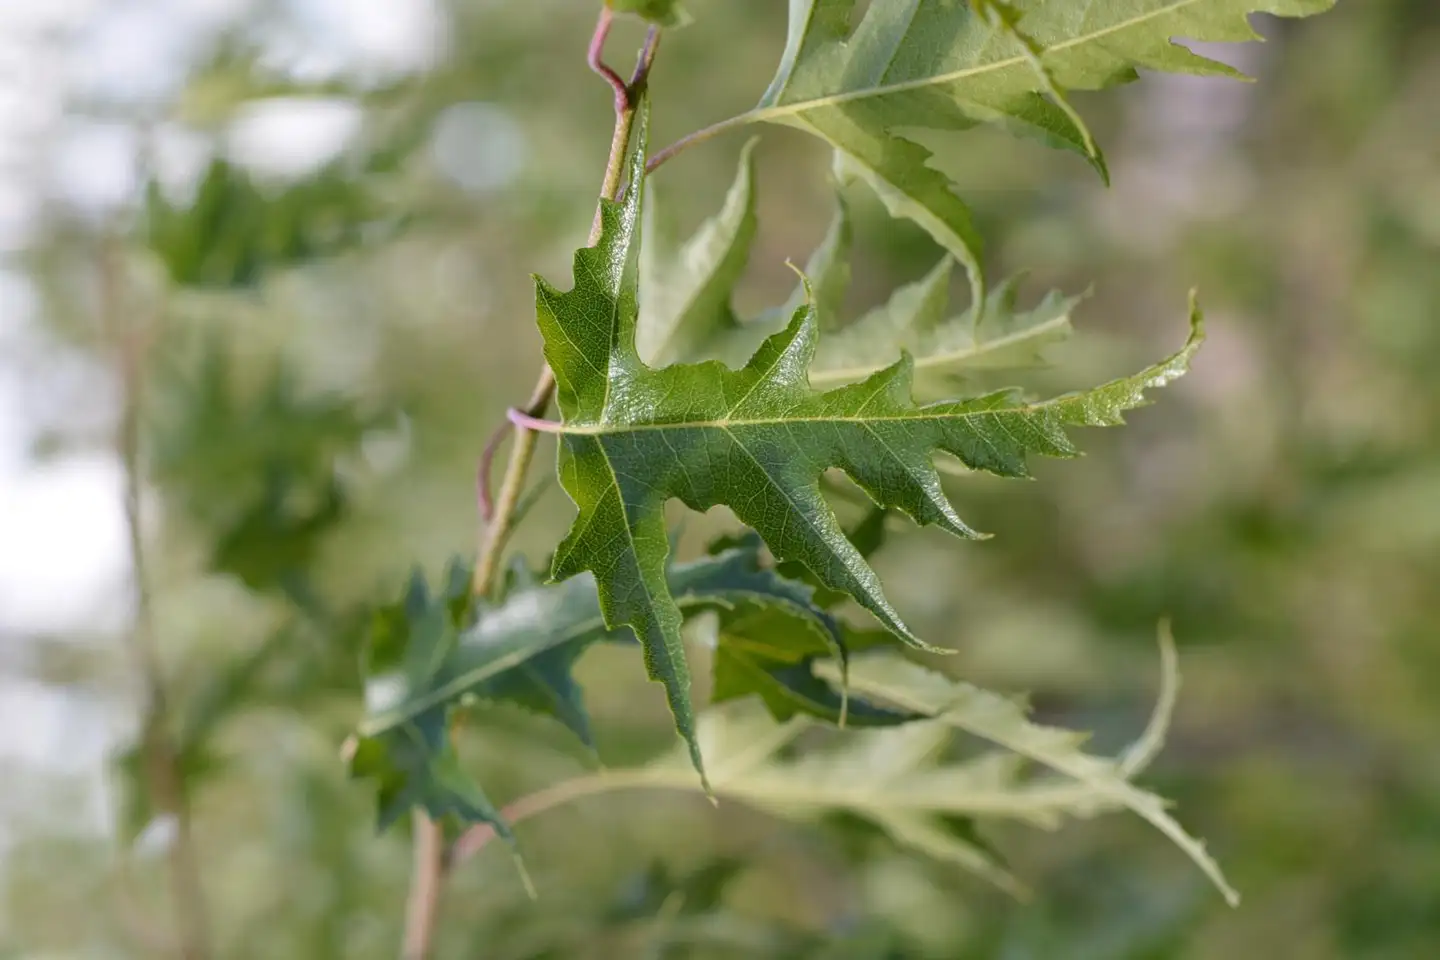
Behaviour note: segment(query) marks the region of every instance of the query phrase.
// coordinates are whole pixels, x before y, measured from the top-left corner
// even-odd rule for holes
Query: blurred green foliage
[[[1116,745],[1139,729],[1153,691],[1153,624],[1173,617],[1185,680],[1176,725],[1150,781],[1210,845],[1246,901],[1231,912],[1176,853],[1132,820],[1100,821],[1049,835],[1002,830],[986,837],[1035,894],[1019,904],[950,867],[905,853],[865,825],[837,817],[803,829],[740,807],[662,793],[593,797],[518,828],[541,899],[528,901],[506,857],[489,849],[454,875],[438,957],[726,957],[1146,960],[1270,955],[1299,960],[1408,960],[1440,953],[1440,709],[1432,690],[1440,680],[1440,324],[1440,9],[1427,0],[1350,0],[1314,21],[1261,24],[1273,43],[1243,54],[1260,83],[1155,80],[1076,101],[1105,144],[1115,186],[1106,192],[1080,161],[983,134],[936,142],[937,161],[962,179],[999,277],[1028,267],[1033,290],[1095,288],[1074,314],[1080,336],[1036,382],[1067,387],[1121,371],[1169,346],[1191,284],[1201,287],[1213,334],[1192,375],[1124,432],[1092,439],[1086,461],[1037,467],[1038,484],[956,483],[960,505],[998,538],[962,548],[926,533],[891,538],[875,560],[919,635],[962,651],[945,669],[996,689],[1031,690],[1042,715]],[[361,710],[357,662],[369,608],[396,591],[416,561],[433,572],[474,545],[474,458],[506,407],[527,393],[539,355],[528,274],[560,275],[588,225],[608,135],[610,92],[582,63],[594,10],[568,0],[506,5],[455,0],[444,61],[367,102],[367,143],[409,142],[386,161],[395,192],[373,190],[361,155],[289,186],[262,186],[223,159],[199,182],[204,218],[153,194],[144,220],[157,270],[187,288],[167,300],[147,407],[148,472],[160,519],[154,536],[156,616],[180,749],[208,773],[191,799],[218,957],[393,957],[410,860],[403,830],[375,836],[372,796],[347,779],[337,751]],[[77,826],[85,802],[61,776],[23,767],[10,772],[15,835],[1,862],[0,955],[157,957],[169,929],[164,859],[142,838],[149,808],[115,776],[120,844]],[[783,9],[768,0],[694,0],[695,27],[666,36],[652,84],[659,141],[752,105],[783,41]],[[821,159],[801,137],[768,129],[757,151],[762,216],[742,311],[782,301],[832,212]],[[576,773],[588,764],[561,726],[503,707],[484,707],[457,741],[460,758],[499,802]],[[643,759],[671,741],[665,707],[626,649],[596,648],[579,661],[600,757],[615,765]],[[445,177],[425,137],[447,106],[477,100],[509,113],[523,133],[524,165],[505,189],[466,191]],[[856,194],[853,313],[934,266],[934,245]],[[692,224],[719,207],[740,137],[690,153],[656,176],[677,218]],[[57,229],[32,258],[55,328],[90,349],[73,300],[89,269],[75,228]],[[117,649],[67,670],[74,695],[112,703],[124,693]],[[552,494],[516,544],[539,562],[570,516]],[[205,123],[274,87],[234,85],[233,56],[224,97],[205,99]],[[708,517],[686,529],[688,547],[720,522]],[[613,49],[640,38],[638,24],[619,25]]]
[[[209,164],[191,201],[177,206],[168,202],[158,184],[152,183],[147,190],[144,242],[162,259],[173,282],[184,286],[224,288],[253,285],[263,270],[295,265],[344,251],[367,240],[375,214],[368,197],[356,188],[354,177],[347,171],[326,169],[295,184],[267,193],[248,173],[218,156]]]

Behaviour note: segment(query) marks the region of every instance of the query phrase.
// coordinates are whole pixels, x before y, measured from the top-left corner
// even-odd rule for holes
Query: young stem
[[[488,495],[488,466],[494,450],[490,449],[482,460],[480,501],[490,514],[482,534],[472,581],[473,592],[483,597],[491,591],[538,440],[537,432],[517,424],[514,429],[514,440],[498,495],[491,506]],[[417,809],[414,818],[414,860],[403,944],[403,960],[426,960],[437,921],[448,857],[442,826]],[[649,31],[630,82],[626,84],[601,59],[612,16],[608,7],[602,8],[588,51],[587,64],[616,91],[614,132],[600,193],[601,199],[614,200],[619,191],[639,95],[644,90],[661,33],[654,27]],[[536,419],[544,415],[555,386],[554,375],[546,364],[542,369],[524,411]],[[597,208],[588,243],[592,246],[599,241],[601,220]]]
[[[185,960],[205,960],[210,956],[205,905],[178,749],[169,728],[170,716],[154,637],[141,511],[140,412],[149,332],[123,319],[131,313],[126,303],[123,252],[115,241],[106,240],[100,256],[100,307],[102,324],[117,353],[120,378],[122,410],[115,443],[124,476],[124,510],[132,582],[133,624],[129,636],[130,656],[144,692],[141,751],[144,774],[156,807],[172,817],[176,831],[168,851],[178,955]]]
[[[750,111],[717,122],[693,132],[657,151],[652,152],[647,160],[646,169],[647,174],[652,173],[663,164],[689,148],[705,142],[722,133],[754,121],[756,111]]]
[[[436,924],[444,872],[444,838],[442,825],[428,817],[423,811],[417,810],[414,816],[413,844],[414,848],[413,870],[407,904],[402,955],[403,960],[426,960]]]

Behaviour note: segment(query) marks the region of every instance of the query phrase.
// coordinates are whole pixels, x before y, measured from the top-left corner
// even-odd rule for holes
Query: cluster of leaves
[[[1103,154],[1065,91],[1098,89],[1134,80],[1142,70],[1239,77],[1235,69],[1195,53],[1172,38],[1223,43],[1259,39],[1247,19],[1254,12],[1303,17],[1329,9],[1336,0],[1127,0],[1080,8],[1044,0],[914,0],[870,3],[856,23],[857,0],[790,0],[787,44],[774,78],[753,110],[720,124],[776,123],[806,131],[833,146],[839,165],[871,186],[893,214],[913,220],[969,269],[976,302],[983,302],[982,243],[969,211],[947,176],[929,165],[931,151],[900,131],[955,132],[991,122],[1051,146],[1080,153],[1108,180]],[[658,23],[672,15],[677,5],[663,2],[643,11]]]
[[[453,708],[472,700],[506,702],[556,718],[588,747],[594,747],[588,714],[571,670],[578,657],[595,642],[634,643],[631,630],[606,626],[593,577],[577,576],[553,587],[540,583],[522,563],[512,567],[498,602],[475,601],[470,590],[470,571],[457,562],[451,566],[443,589],[434,596],[417,572],[401,602],[382,608],[375,617],[366,663],[368,711],[350,764],[353,773],[379,781],[382,828],[417,804],[437,817],[452,813],[493,826],[508,836],[508,828],[488,799],[460,770],[448,734]],[[814,663],[844,649],[840,624],[814,603],[812,588],[763,566],[758,541],[748,538],[701,559],[667,567],[666,583],[683,615],[718,614],[716,701],[760,693],[778,719],[804,712],[838,722],[847,710],[855,724],[899,723],[911,718],[908,713],[843,702],[811,671]]]
[[[555,555],[548,587],[518,567],[495,603],[471,601],[467,571],[456,565],[437,597],[417,577],[403,600],[378,615],[366,668],[368,713],[351,760],[352,773],[379,781],[382,826],[417,804],[434,816],[486,823],[508,838],[509,827],[482,791],[462,774],[448,734],[453,708],[472,698],[507,701],[552,714],[588,744],[589,724],[569,669],[583,648],[599,639],[639,641],[650,675],[664,684],[678,730],[707,790],[726,781],[708,781],[679,625],[688,613],[717,611],[716,700],[759,694],[775,720],[808,714],[841,724],[894,725],[934,714],[934,704],[846,703],[845,667],[850,647],[890,641],[890,633],[923,648],[884,597],[877,578],[819,491],[822,472],[840,466],[880,505],[963,537],[977,536],[954,514],[930,459],[945,451],[970,469],[1024,477],[1027,454],[1073,455],[1066,426],[1118,424],[1121,411],[1141,405],[1144,391],[1180,375],[1200,340],[1198,313],[1185,348],[1151,369],[1080,394],[1034,403],[1012,389],[918,406],[910,398],[912,362],[908,354],[852,384],[817,393],[805,381],[819,325],[811,296],[739,371],[712,360],[649,368],[637,356],[639,226],[647,130],[642,106],[625,202],[603,204],[600,243],[576,254],[575,289],[562,294],[541,281],[537,308],[564,415],[559,459],[562,482],[581,510],[574,529]],[[699,510],[724,502],[756,533],[692,564],[672,564],[661,507],[672,496]],[[890,631],[862,636],[840,626],[814,597],[808,578],[830,598],[853,597]],[[841,665],[832,685],[813,670],[820,657]],[[780,569],[766,569],[756,534],[764,540]]]
[[[255,595],[284,598],[293,614],[262,641],[211,667],[193,694],[169,706],[175,765],[182,790],[197,791],[227,765],[215,741],[222,727],[256,703],[302,709],[330,695],[354,696],[360,687],[354,669],[368,621],[368,609],[337,609],[320,596],[308,577],[324,542],[352,513],[352,495],[337,464],[354,455],[364,437],[390,420],[390,414],[342,396],[312,395],[287,359],[274,357],[254,383],[240,365],[244,335],[208,322],[175,326],[184,332],[154,352],[154,394],[147,399],[150,479],[164,489],[174,518],[204,535],[206,572],[236,579]],[[413,225],[416,215],[399,209],[380,187],[396,177],[421,143],[430,119],[382,116],[396,89],[355,90],[343,83],[301,83],[263,68],[253,41],[226,35],[176,110],[203,127],[230,116],[244,103],[280,96],[350,97],[370,109],[359,144],[317,170],[288,181],[262,177],[216,153],[187,198],[172,197],[154,177],[146,185],[138,235],[177,290],[253,295],[273,271],[301,268],[386,239]],[[124,785],[122,822],[129,837],[143,829],[156,811],[143,766],[146,747],[137,743],[118,758]]]
[[[871,3],[856,23],[854,0],[791,0],[789,38],[777,74],[755,109],[718,126],[764,121],[799,127],[834,147],[838,179],[866,183],[892,212],[921,224],[946,252],[931,274],[848,326],[836,320],[848,277],[850,227],[844,202],[791,302],[752,320],[738,317],[732,297],[756,230],[752,143],[721,212],[678,251],[640,242],[647,159],[648,103],[637,112],[624,200],[601,202],[599,242],[576,253],[571,291],[538,281],[536,311],[563,421],[525,425],[559,434],[559,475],[579,514],[553,558],[548,586],[518,572],[498,602],[471,605],[461,574],[433,600],[420,581],[378,621],[366,675],[371,698],[351,770],[380,780],[382,824],[414,805],[510,831],[483,793],[460,775],[448,736],[451,708],[471,697],[507,700],[550,711],[588,744],[590,729],[568,669],[582,648],[597,639],[638,640],[649,676],[662,684],[688,757],[706,791],[724,792],[730,784],[698,725],[680,627],[690,611],[718,608],[717,700],[758,693],[774,719],[793,721],[797,714],[889,724],[932,718],[877,737],[894,756],[930,751],[945,719],[1049,765],[1084,785],[1067,797],[1084,810],[1126,805],[1157,824],[1225,886],[1201,850],[1168,819],[1157,800],[1125,785],[1117,767],[1077,754],[1075,742],[1006,734],[1027,727],[1018,707],[977,691],[936,693],[934,681],[913,673],[847,711],[850,628],[840,627],[816,598],[849,597],[909,646],[931,651],[886,599],[879,579],[822,494],[823,474],[840,469],[878,506],[967,539],[981,537],[954,512],[934,460],[942,452],[962,470],[1024,478],[1029,456],[1073,457],[1068,427],[1116,425],[1152,389],[1181,376],[1204,334],[1193,305],[1190,337],[1178,352],[1142,372],[1081,392],[1039,401],[1014,389],[976,390],[975,374],[1034,363],[1044,345],[1066,335],[1074,299],[1052,293],[1031,310],[1019,311],[1014,280],[988,292],[971,215],[922,147],[898,130],[955,131],[990,121],[1083,155],[1106,177],[1105,160],[1064,93],[1131,80],[1140,68],[1219,75],[1234,72],[1171,41],[1252,39],[1251,11],[1301,15],[1326,9],[1334,0],[1125,1],[1076,17],[1061,4],[942,0]],[[753,540],[691,565],[672,563],[663,507],[672,498],[699,512],[724,504],[761,539],[777,566],[767,571]],[[966,312],[948,316],[948,286],[956,260],[969,271],[973,299]],[[889,819],[880,824],[897,839],[939,836],[936,822]],[[662,24],[680,16],[675,3],[611,3]],[[952,857],[998,876],[974,847],[951,846]],[[741,554],[749,574],[743,602],[730,593]],[[813,669],[824,654],[838,664],[829,686]],[[974,726],[1001,711],[1007,724]],[[912,670],[891,653],[889,670]]]
[[[802,564],[828,589],[851,596],[900,638],[926,650],[885,597],[878,578],[845,534],[819,489],[822,473],[840,467],[877,503],[966,539],[979,536],[958,517],[944,492],[931,458],[942,451],[971,469],[1012,477],[1027,476],[1027,455],[1071,456],[1066,426],[1119,424],[1121,412],[1142,404],[1144,391],[1180,376],[1201,338],[1197,313],[1190,340],[1180,352],[1143,372],[1079,394],[1034,403],[1013,389],[916,406],[911,396],[913,361],[908,354],[854,383],[819,393],[807,381],[819,329],[814,302],[802,304],[782,331],[767,338],[745,366],[736,371],[715,360],[648,368],[636,353],[638,228],[646,133],[643,109],[637,127],[632,188],[623,204],[604,204],[601,241],[576,255],[574,289],[564,295],[542,282],[537,296],[540,324],[563,415],[559,468],[563,485],[579,508],[579,517],[555,555],[551,574],[557,581],[587,571],[594,573],[608,624],[629,626],[640,639],[651,676],[665,684],[677,727],[690,744],[697,769],[704,769],[693,735],[693,711],[679,630],[680,615],[663,576],[667,549],[663,504],[673,497],[699,512],[723,503],[762,537],[777,560]]]
[[[871,3],[855,24],[856,0],[791,0],[788,43],[773,82],[744,121],[778,123],[807,131],[832,145],[844,166],[871,186],[894,215],[911,218],[970,269],[974,290],[981,291],[981,243],[970,214],[946,176],[928,165],[930,151],[898,131],[961,131],[987,122],[1085,156],[1103,177],[1108,177],[1103,155],[1064,91],[1102,88],[1135,79],[1138,70],[1238,76],[1232,68],[1199,55],[1172,40],[1181,36],[1198,41],[1242,41],[1258,39],[1247,18],[1256,11],[1297,17],[1327,10],[1335,0],[1128,0],[1081,7],[1042,0],[921,0]]]
[[[595,642],[639,644],[650,677],[662,683],[689,763],[688,782],[783,813],[838,809],[870,821],[897,842],[970,867],[1010,890],[1018,883],[954,818],[997,814],[1051,827],[1058,819],[1125,807],[1156,823],[1225,887],[1202,850],[1130,779],[1144,764],[1088,757],[1073,734],[1033,726],[1017,704],[916,669],[893,650],[868,658],[852,677],[851,653],[901,642],[933,652],[901,619],[868,561],[864,527],[847,532],[822,492],[826,471],[842,470],[886,516],[896,512],[964,539],[981,538],[953,509],[941,471],[1026,477],[1029,456],[1073,457],[1069,427],[1115,425],[1153,389],[1183,374],[1204,333],[1193,307],[1189,339],[1177,353],[1133,375],[1081,392],[1040,401],[1013,389],[982,389],[984,374],[1035,364],[1045,346],[1067,335],[1076,298],[1054,293],[1022,310],[1016,279],[988,288],[971,214],[922,146],[898,131],[948,132],[990,122],[1082,155],[1105,177],[1105,160],[1064,91],[1111,86],[1147,69],[1220,75],[1232,71],[1171,41],[1177,34],[1200,40],[1250,40],[1249,12],[1309,15],[1334,0],[1120,0],[1076,16],[1066,5],[1035,0],[873,0],[857,18],[855,0],[791,0],[789,37],[777,73],[755,108],[719,126],[767,122],[801,128],[833,147],[837,181],[865,183],[894,215],[914,220],[944,251],[927,276],[848,325],[840,323],[852,229],[844,200],[789,303],[747,319],[732,304],[757,226],[753,148],[747,145],[723,210],[678,250],[640,237],[655,211],[646,201],[648,104],[637,114],[624,201],[601,203],[599,242],[576,253],[571,291],[538,282],[537,312],[563,421],[529,425],[559,433],[559,478],[580,512],[543,581],[521,561],[494,598],[473,598],[466,566],[454,565],[437,591],[417,575],[399,601],[374,612],[364,667],[366,707],[350,761],[352,773],[378,782],[382,827],[413,807],[511,834],[497,807],[461,767],[449,730],[469,700],[503,701],[553,716],[589,747],[594,738],[572,665]],[[189,404],[171,460],[161,448],[157,473],[192,491],[195,510],[214,511],[202,474],[236,460],[266,462],[263,490],[218,539],[212,566],[259,590],[295,588],[321,534],[344,513],[344,492],[323,464],[365,427],[342,410],[300,401],[283,375],[268,385],[254,427],[236,429],[223,372],[215,369]],[[146,237],[178,285],[234,288],[254,284],[261,269],[332,254],[369,239],[385,211],[352,181],[394,162],[389,154],[362,168],[328,168],[309,180],[270,192],[220,158],[212,163],[189,206],[172,205],[153,184],[147,197]],[[672,559],[663,506],[673,498],[700,512],[724,504],[753,532],[690,562]],[[769,720],[744,701],[697,715],[680,625],[702,612],[714,623],[714,702],[760,698]],[[835,752],[782,761],[782,750],[813,721],[882,729],[854,735]],[[982,736],[1008,752],[958,762],[932,763],[954,729]],[[685,17],[674,0],[606,0],[612,8],[672,27]],[[213,764],[202,743],[222,710],[201,710],[182,770],[197,777]],[[278,445],[272,457],[213,450],[204,438],[241,435]],[[678,784],[677,764],[669,760],[642,773],[615,773],[623,782]],[[850,598],[885,628],[863,631],[839,620],[833,607]],[[962,312],[948,307],[954,263],[967,269],[973,298]],[[858,762],[877,777],[874,792],[860,796],[845,781]],[[1063,783],[1027,781],[1024,757],[1069,778]],[[247,684],[264,660],[235,673]]]
[[[345,517],[349,499],[335,468],[336,457],[355,449],[366,432],[379,426],[380,418],[336,397],[312,396],[305,394],[293,369],[277,359],[256,390],[238,383],[233,346],[216,333],[209,334],[190,357],[174,357],[156,400],[156,439],[152,465],[156,479],[174,492],[174,503],[188,519],[215,532],[210,567],[217,572],[236,576],[254,591],[274,589],[308,569],[321,537]]]
[[[988,372],[1003,372],[1040,364],[1045,348],[1070,336],[1071,313],[1081,298],[1052,292],[1030,309],[1018,309],[1019,277],[1010,278],[990,291],[982,311],[971,306],[952,315],[949,294],[955,259],[947,252],[920,281],[898,288],[884,304],[842,325],[842,306],[849,284],[853,225],[844,190],[850,180],[843,165],[836,168],[835,213],[827,233],[803,270],[808,283],[799,286],[787,304],[747,318],[739,317],[730,301],[748,263],[758,224],[753,138],[742,150],[736,175],[720,211],[683,244],[672,239],[663,211],[663,193],[654,186],[642,211],[644,241],[640,249],[637,349],[643,363],[658,367],[685,360],[718,359],[730,366],[743,366],[765,338],[782,330],[798,308],[812,301],[821,331],[808,372],[811,387],[830,387],[858,380],[882,370],[908,351],[914,363],[913,389],[919,399],[941,399]]]
[[[285,598],[294,613],[257,645],[234,652],[221,666],[212,666],[194,693],[169,706],[177,778],[186,793],[198,791],[227,765],[216,743],[220,728],[256,703],[300,709],[322,697],[358,692],[354,666],[364,634],[365,610],[334,610],[315,592],[308,575],[326,538],[351,515],[351,493],[336,465],[388,418],[341,397],[309,395],[290,363],[276,357],[254,384],[238,369],[235,336],[209,326],[156,357],[156,389],[150,401],[151,478],[165,489],[174,518],[205,534],[207,572],[236,579],[253,593]],[[289,185],[261,185],[244,170],[219,157],[210,163],[189,205],[171,205],[154,181],[147,187],[145,238],[177,287],[226,291],[254,287],[267,270],[299,266],[370,240],[381,209],[351,171],[336,165]],[[139,742],[119,757],[124,786],[122,821],[127,836],[137,835],[154,817],[155,805],[144,769],[146,745]],[[366,166],[378,174],[394,159],[378,153]]]

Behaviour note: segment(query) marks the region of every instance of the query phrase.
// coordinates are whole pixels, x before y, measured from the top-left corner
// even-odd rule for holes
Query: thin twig
[[[655,25],[651,25],[648,30],[628,85],[628,93],[633,105],[633,100],[644,92],[651,70],[661,37],[661,29]]]
[[[617,790],[653,786],[647,770],[609,771],[572,778],[523,796],[500,810],[500,816],[506,823],[514,825],[537,815],[585,796]],[[451,852],[452,863],[458,865],[481,851],[498,834],[490,824],[478,824],[466,830],[457,841]],[[670,786],[667,782],[659,786]]]
[[[473,593],[487,596],[499,569],[500,559],[522,496],[525,477],[534,455],[538,433],[516,424],[506,472],[493,505],[489,503],[489,467],[499,440],[492,438],[482,459],[479,481],[482,511],[489,510],[488,522],[484,525],[472,582]],[[406,960],[425,960],[429,953],[439,911],[439,903],[447,866],[454,858],[446,852],[442,827],[418,809],[414,816],[415,857],[407,908],[402,957]],[[647,80],[660,35],[655,29],[648,34],[632,81],[628,84],[603,62],[603,50],[613,17],[608,8],[602,8],[588,51],[587,64],[615,90],[615,126],[600,197],[612,201],[618,193],[635,113],[635,104]],[[535,418],[543,416],[556,386],[552,371],[544,365],[524,411]],[[598,208],[589,239],[590,246],[598,242],[602,222]]]
[[[608,6],[603,6],[587,52],[587,64],[591,70],[601,77],[611,86],[615,96],[615,111],[617,115],[630,108],[630,91],[625,81],[611,68],[603,62],[603,51],[613,20],[613,14]]]
[[[647,174],[652,173],[662,165],[685,150],[708,140],[727,131],[755,121],[757,115],[755,110],[731,117],[690,133],[660,150],[652,152],[647,160],[646,169]]]
[[[494,459],[499,447],[511,430],[507,421],[501,424],[495,429],[485,445],[480,460],[477,477],[477,494],[479,515],[484,523],[490,523],[494,516],[494,503],[490,488],[490,476],[493,466]]]
[[[444,877],[445,841],[442,825],[428,817],[424,812],[417,810],[414,819],[414,863],[410,890],[408,895],[402,956],[403,960],[424,960],[428,955],[438,915],[440,895]]]
[[[526,412],[515,408],[510,408],[507,412],[507,418],[515,427],[537,432],[558,433],[562,431],[562,424],[530,415]]]
[[[170,875],[177,936],[177,954],[185,960],[204,960],[209,957],[206,910],[178,749],[169,728],[170,718],[158,653],[155,646],[143,529],[140,430],[144,371],[151,332],[124,321],[130,312],[126,299],[123,252],[115,241],[107,240],[100,254],[100,307],[102,324],[117,353],[121,389],[122,411],[115,444],[124,475],[124,509],[132,583],[133,624],[129,636],[129,651],[145,695],[142,729],[143,769],[156,806],[174,819],[175,835],[169,847]]]

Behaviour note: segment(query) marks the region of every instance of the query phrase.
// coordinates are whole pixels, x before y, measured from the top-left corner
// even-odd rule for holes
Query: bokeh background
[[[0,18],[0,957],[162,957],[172,925],[164,866],[174,824],[153,815],[133,773],[142,693],[125,641],[134,610],[116,433],[124,401],[114,342],[144,335],[144,533],[157,641],[186,773],[216,957],[394,957],[410,860],[403,826],[376,837],[370,788],[347,781],[337,751],[361,707],[354,660],[366,608],[393,595],[415,563],[433,572],[474,547],[476,454],[508,405],[528,393],[539,356],[529,273],[567,283],[570,252],[584,240],[609,137],[609,92],[583,65],[594,0],[10,0]],[[541,899],[529,902],[506,855],[491,849],[460,868],[446,901],[439,957],[1241,958],[1415,960],[1440,947],[1440,136],[1440,6],[1430,0],[1342,0],[1334,12],[1305,22],[1256,21],[1269,43],[1212,50],[1259,82],[1162,77],[1076,100],[1107,149],[1115,186],[1106,189],[1080,161],[984,131],[933,144],[978,211],[994,276],[1026,269],[1025,295],[1093,289],[1076,316],[1079,334],[1031,384],[1070,387],[1137,367],[1181,341],[1187,289],[1199,286],[1212,333],[1191,374],[1120,430],[1086,433],[1087,459],[1039,465],[1036,484],[956,479],[952,494],[992,541],[965,544],[914,530],[894,538],[876,560],[918,633],[962,651],[946,668],[1000,690],[1030,690],[1045,719],[1094,731],[1105,748],[1141,728],[1156,686],[1155,623],[1173,617],[1185,683],[1168,747],[1147,779],[1215,852],[1246,899],[1230,911],[1175,849],[1134,818],[1115,817],[1050,832],[998,831],[991,839],[1036,893],[1028,904],[838,822],[805,827],[685,795],[598,797],[547,814],[519,830]],[[773,0],[692,0],[695,24],[665,37],[653,81],[656,137],[663,142],[754,103],[783,46],[784,5]],[[766,129],[759,149],[762,225],[741,305],[753,310],[782,301],[831,213],[824,151],[789,131]],[[558,726],[502,709],[485,712],[461,746],[498,800],[576,773],[588,761]],[[630,763],[671,743],[663,701],[630,652],[597,650],[581,663],[606,763]],[[927,271],[938,255],[928,238],[858,194],[852,312]],[[744,134],[687,153],[654,180],[682,228],[717,210]],[[571,515],[553,488],[515,543],[539,563]],[[612,60],[626,63],[642,29],[627,22],[611,38]]]

